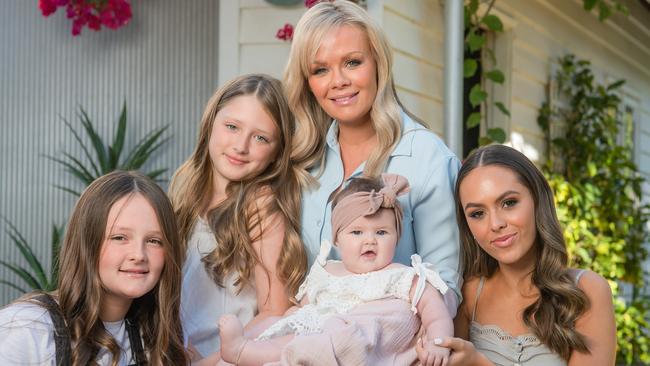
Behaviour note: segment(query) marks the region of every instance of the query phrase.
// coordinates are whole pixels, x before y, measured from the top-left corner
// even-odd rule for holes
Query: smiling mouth
[[[498,247],[505,247],[510,245],[517,234],[518,233],[514,233],[506,235],[497,238],[491,241],[491,244]]]
[[[150,272],[147,270],[119,270],[119,272],[124,273],[130,276],[140,276],[148,274]]]
[[[243,165],[247,163],[247,161],[238,159],[233,157],[226,154],[224,154],[224,155],[229,162],[234,165]]]
[[[348,104],[352,101],[353,101],[355,97],[360,93],[356,92],[345,96],[330,98],[330,100],[337,104],[341,104],[344,105]]]

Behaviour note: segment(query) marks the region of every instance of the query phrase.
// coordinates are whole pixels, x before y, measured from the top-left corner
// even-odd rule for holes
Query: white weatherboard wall
[[[401,0],[385,0],[382,6],[377,6],[381,12],[380,20],[394,51],[394,63],[393,70],[397,89],[401,100],[408,109],[423,120],[434,131],[440,136],[444,135],[443,111],[444,27],[444,10],[439,1]]]
[[[34,247],[37,256],[49,265],[51,223],[64,224],[75,201],[74,197],[55,188],[53,184],[74,185],[74,181],[57,166],[42,156],[49,155],[60,156],[65,150],[78,157],[82,154],[72,136],[61,121],[61,116],[80,127],[75,115],[82,105],[96,124],[103,137],[110,138],[122,104],[126,100],[128,111],[127,148],[151,129],[168,125],[171,140],[146,168],[151,169],[167,167],[166,179],[192,151],[203,107],[217,85],[218,67],[218,2],[211,0],[178,1],[172,0],[132,0],[133,19],[127,26],[115,31],[105,29],[97,32],[86,29],[77,37],[70,36],[71,22],[66,18],[64,8],[48,18],[42,17],[36,1],[8,1],[0,13],[0,111],[0,215],[14,223]],[[0,226],[0,260],[25,265],[4,231],[5,227],[3,222]],[[20,293],[0,284],[0,305],[9,302]],[[0,267],[0,279],[14,282],[18,279]]]

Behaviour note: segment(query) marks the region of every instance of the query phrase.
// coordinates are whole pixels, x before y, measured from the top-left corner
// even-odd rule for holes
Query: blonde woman
[[[407,265],[410,255],[417,253],[427,262],[432,263],[451,289],[444,298],[453,317],[456,312],[459,296],[458,264],[459,260],[458,230],[454,220],[453,187],[459,167],[458,159],[433,132],[423,126],[401,105],[395,92],[392,73],[392,54],[384,33],[362,8],[348,1],[321,2],[308,10],[297,24],[284,80],[289,105],[296,118],[297,128],[292,154],[299,167],[309,172],[301,176],[304,187],[302,202],[302,236],[311,264],[316,259],[321,240],[331,238],[331,198],[351,178],[362,176],[377,177],[384,171],[405,176],[411,184],[411,193],[399,198],[404,211],[404,229],[395,254],[396,261]]]
[[[195,351],[195,361],[212,354],[211,360],[218,360],[219,341],[217,321],[222,314],[236,314],[248,331],[267,318],[282,314],[291,306],[290,299],[297,291],[306,271],[306,255],[298,231],[300,187],[290,160],[290,151],[293,123],[280,82],[266,75],[251,74],[239,77],[227,83],[215,92],[205,108],[195,151],[173,176],[170,193],[179,222],[181,234],[187,245],[187,259],[184,265],[181,305],[181,316],[188,346]]]

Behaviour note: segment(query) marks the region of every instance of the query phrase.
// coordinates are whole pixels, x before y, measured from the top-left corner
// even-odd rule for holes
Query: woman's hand
[[[477,351],[472,343],[463,339],[454,337],[447,337],[443,338],[437,338],[432,342],[439,347],[445,347],[451,350],[451,354],[445,366],[484,366],[493,365],[484,355]],[[416,343],[416,352],[420,361],[428,354],[421,340]]]
[[[416,347],[419,361],[420,359],[420,364],[424,366],[448,366],[449,359],[450,353],[450,349],[438,345],[433,342],[435,341],[426,341],[422,338],[419,338]]]

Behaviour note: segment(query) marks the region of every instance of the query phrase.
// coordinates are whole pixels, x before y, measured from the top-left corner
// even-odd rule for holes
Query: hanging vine
[[[482,57],[488,57],[494,66],[496,62],[493,51],[487,44],[487,32],[503,32],[503,23],[497,15],[491,13],[496,0],[492,0],[488,3],[487,10],[479,15],[479,0],[471,0],[465,3],[464,12],[465,35],[464,44],[466,54],[475,55],[465,58],[463,67],[464,79],[473,78],[479,71],[479,66]],[[469,92],[469,102],[473,108],[481,107],[468,115],[464,125],[469,129],[479,126],[485,119],[482,113],[487,110],[488,94],[484,87],[487,80],[499,84],[503,84],[505,80],[504,73],[496,67],[487,70],[481,68],[480,83],[475,84]],[[486,129],[485,136],[481,136],[478,141],[480,146],[495,142],[502,143],[506,141],[506,134],[503,129],[496,127]],[[510,113],[503,103],[495,100],[494,106],[509,118]]]

